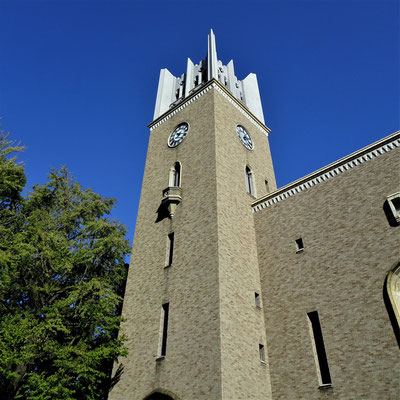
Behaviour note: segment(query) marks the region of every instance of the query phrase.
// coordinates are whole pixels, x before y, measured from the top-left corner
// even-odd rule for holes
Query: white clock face
[[[168,140],[168,146],[171,147],[175,147],[179,145],[183,140],[185,137],[187,133],[189,128],[188,124],[184,122],[178,125],[171,134]]]
[[[253,142],[249,134],[243,126],[238,125],[236,128],[238,136],[243,145],[249,150],[253,150],[254,147]]]

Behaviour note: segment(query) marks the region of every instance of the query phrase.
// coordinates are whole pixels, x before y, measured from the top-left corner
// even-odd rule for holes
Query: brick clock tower
[[[208,37],[207,57],[196,65],[188,58],[186,73],[176,78],[166,69],[161,70],[153,123],[149,124],[150,138],[123,311],[123,332],[128,339],[129,356],[122,361],[124,371],[120,380],[111,393],[110,400],[175,399],[215,400],[220,399],[271,399],[271,393],[259,270],[255,231],[251,204],[256,198],[276,189],[276,185],[268,141],[269,130],[265,124],[256,75],[251,73],[240,82],[235,75],[233,61],[224,66],[217,57],[215,37],[212,30]]]

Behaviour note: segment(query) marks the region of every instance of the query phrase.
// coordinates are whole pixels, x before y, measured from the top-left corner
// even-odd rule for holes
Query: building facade
[[[186,73],[177,78],[165,69],[161,71],[153,123],[149,124],[150,138],[123,310],[129,356],[121,362],[124,368],[121,378],[110,394],[111,400],[134,399],[234,399],[400,399],[399,323],[400,317],[400,193],[399,158],[400,136],[398,132],[282,188],[277,189],[256,76],[252,74],[240,82],[235,75],[233,61],[224,66],[217,58],[214,33],[209,33],[207,57],[196,65],[188,58]]]

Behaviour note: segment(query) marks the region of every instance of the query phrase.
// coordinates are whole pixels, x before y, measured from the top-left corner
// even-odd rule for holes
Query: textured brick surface
[[[266,194],[265,179],[269,180],[271,188],[275,189],[275,182],[267,137],[250,122],[220,94],[216,91],[215,99],[217,198],[219,266],[220,298],[222,399],[269,399],[270,395],[268,364],[261,364],[259,358],[259,344],[266,344],[262,311],[255,307],[254,291],[260,292],[260,281],[253,218],[250,205],[254,198],[246,192],[245,169],[248,164],[252,170],[257,195]],[[244,126],[254,141],[254,151],[249,151],[239,141],[236,131],[237,124]]]
[[[250,210],[253,197],[246,193],[245,166],[251,167],[257,198],[266,194],[265,180],[269,181],[269,190],[275,190],[276,186],[267,137],[217,90],[211,89],[151,131],[123,312],[123,331],[128,338],[129,357],[122,360],[125,369],[121,380],[111,393],[110,400],[143,400],[150,392],[161,389],[179,400],[318,399],[400,399],[399,374],[399,351],[382,297],[383,282],[388,271],[399,260],[400,227],[390,227],[382,210],[386,196],[399,190],[399,150],[394,150],[255,214]],[[319,311],[333,385],[330,389],[320,391],[306,312]],[[182,164],[181,179],[182,199],[174,218],[156,222],[163,191],[168,185],[170,169],[177,160]],[[171,305],[166,358],[159,362],[161,306],[167,302]],[[177,125],[185,120],[190,126],[187,136],[179,146],[173,149],[167,147],[168,137]],[[238,123],[246,128],[254,141],[254,151],[249,151],[239,141],[236,131]],[[172,267],[165,268],[167,255],[167,235],[174,231],[174,258]],[[295,239],[303,238],[305,250],[296,254]],[[266,363],[260,363],[259,344],[265,345]],[[262,293],[261,309],[255,306],[254,292]]]
[[[390,227],[383,211],[383,206],[386,196],[400,189],[400,167],[399,150],[397,149],[365,163],[330,180],[255,214],[255,220],[261,276],[273,399],[400,399],[400,354],[384,303],[382,293],[386,273],[400,260],[400,227]],[[333,387],[324,391],[318,390],[318,383],[307,318],[307,312],[318,310],[325,343]],[[295,254],[295,239],[303,237],[305,251]]]
[[[275,184],[267,137],[217,91],[211,90],[151,132],[126,293],[123,311],[125,322],[123,329],[128,338],[129,357],[122,361],[125,367],[122,379],[112,392],[111,400],[128,399],[142,399],[149,393],[158,388],[170,391],[180,399],[251,399],[270,398],[268,365],[260,363],[258,352],[259,343],[265,344],[263,313],[254,305],[254,291],[260,291],[259,277],[253,219],[250,203],[255,199],[246,193],[245,167],[248,163],[253,170],[257,194],[266,194],[264,179],[269,179],[271,189],[275,189]],[[162,190],[168,186],[168,172],[176,160],[182,163],[182,202],[178,207],[174,218],[155,223],[157,209],[160,204]],[[159,348],[161,304],[170,302],[170,315],[166,358],[162,361],[155,361]],[[175,127],[184,120],[191,126],[187,136],[179,146],[173,149],[167,148],[167,139]],[[256,149],[248,152],[240,142],[236,132],[236,124],[242,124],[251,133]],[[167,234],[173,231],[175,235],[174,257],[173,266],[165,269]]]
[[[130,268],[122,316],[126,319],[123,329],[128,338],[129,357],[121,362],[126,366],[122,379],[112,392],[111,399],[143,399],[145,395],[160,387],[175,393],[180,398],[219,398],[221,390],[220,378],[220,353],[217,236],[214,120],[213,113],[213,95],[209,92],[156,129],[151,132],[137,221]],[[156,223],[156,212],[161,202],[162,190],[168,186],[169,170],[177,160],[182,163],[182,203],[178,206],[174,220],[165,219]],[[159,336],[161,307],[164,302],[170,302],[170,315],[166,358],[162,361],[154,361],[159,354]],[[167,147],[168,137],[175,127],[185,120],[190,126],[187,136],[179,146],[173,149]],[[175,234],[174,259],[171,267],[165,269],[167,236],[172,230]]]
[[[268,178],[272,189],[275,184],[266,136],[257,129],[230,103],[217,91],[211,90],[151,132],[148,154],[145,171],[123,312],[126,322],[123,329],[128,338],[130,356],[123,361],[125,370],[121,380],[111,394],[111,399],[141,399],[157,387],[169,390],[182,399],[257,399],[268,395],[268,365],[261,365],[258,356],[258,343],[265,343],[262,312],[254,307],[254,291],[260,289],[253,221],[250,205],[253,198],[246,193],[244,170],[247,162],[253,170],[259,194],[265,194],[264,179]],[[182,163],[182,202],[178,207],[174,218],[155,223],[157,209],[161,200],[161,191],[168,186],[168,172],[176,160]],[[166,358],[162,361],[155,361],[159,348],[159,337],[161,304],[170,302],[170,315]],[[187,136],[179,146],[173,149],[167,148],[167,139],[175,127],[184,120],[191,126]],[[236,134],[236,124],[244,125],[253,137],[256,149],[250,152],[243,147]],[[167,234],[175,232],[174,260],[172,267],[165,269]]]

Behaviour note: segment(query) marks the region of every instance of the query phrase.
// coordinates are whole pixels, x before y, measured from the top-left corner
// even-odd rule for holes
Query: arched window
[[[400,263],[397,264],[388,274],[385,281],[383,294],[385,303],[392,325],[399,347],[400,347]]]
[[[246,165],[245,173],[246,177],[246,188],[248,193],[254,196],[254,189],[252,172],[248,165],[247,167]]]
[[[176,162],[172,168],[171,167],[170,178],[169,186],[171,186],[180,187],[181,181],[181,166],[180,162]]]

